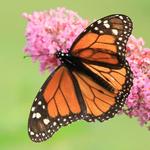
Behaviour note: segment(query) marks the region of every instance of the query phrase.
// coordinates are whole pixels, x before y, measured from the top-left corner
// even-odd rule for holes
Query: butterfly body
[[[80,59],[77,58],[72,56],[68,51],[68,53],[64,53],[60,51],[57,51],[55,54],[56,58],[58,58],[60,60],[61,64],[65,65],[65,66],[71,70],[79,69],[77,68],[79,67],[81,63]]]
[[[35,142],[40,142],[48,139],[60,128],[80,119],[90,122],[94,122],[96,120],[103,121],[112,118],[123,106],[131,88],[133,79],[131,70],[125,58],[125,52],[127,40],[131,33],[132,27],[132,23],[128,16],[122,15],[113,15],[102,18],[96,21],[84,30],[73,43],[68,53],[64,53],[58,50],[55,55],[60,62],[60,66],[51,74],[43,85],[38,93],[32,106],[29,118],[29,137]]]
[[[64,53],[60,51],[57,51],[59,52],[55,52],[57,53],[55,54],[58,59],[60,60],[61,64],[65,65],[69,70],[77,70],[77,71],[87,75],[93,79],[94,81],[95,79],[95,82],[99,83],[99,85],[103,86],[105,89],[111,91],[109,92],[114,92],[114,91],[113,87],[104,80],[99,76],[95,74],[83,65],[84,60],[80,61],[82,60],[78,58],[73,56],[68,52],[69,53]]]

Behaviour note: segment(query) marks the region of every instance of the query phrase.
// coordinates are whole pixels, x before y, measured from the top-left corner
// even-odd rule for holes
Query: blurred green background
[[[121,115],[103,123],[95,122],[97,123],[87,123],[82,121],[74,123],[67,127],[63,128],[53,136],[53,138],[40,144],[33,143],[29,138],[27,132],[27,123],[30,107],[37,92],[49,74],[48,72],[42,75],[39,72],[38,63],[33,64],[30,59],[23,59],[24,54],[22,50],[25,45],[25,39],[24,34],[26,22],[21,15],[24,11],[30,13],[34,11],[40,11],[58,7],[59,5],[75,11],[81,16],[91,21],[113,13],[120,13],[125,14],[131,17],[134,23],[134,30],[133,34],[137,37],[143,37],[146,43],[146,46],[150,46],[150,5],[150,0],[144,0],[140,1],[134,0],[111,0],[107,1],[97,0],[78,0],[74,1],[64,0],[45,0],[41,1],[33,0],[22,1],[18,0],[6,1],[1,0],[0,9],[0,83],[0,150],[17,150],[19,149],[24,150],[28,149],[35,150],[74,150],[78,149],[87,150],[142,150],[140,149],[149,150],[150,148],[150,133],[144,128],[140,127],[136,119],[131,119],[125,116]]]

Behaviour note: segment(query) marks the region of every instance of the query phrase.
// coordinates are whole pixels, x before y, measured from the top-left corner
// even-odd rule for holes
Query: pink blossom
[[[70,10],[68,10],[64,8],[59,8],[55,9],[52,9],[48,11],[38,12],[34,12],[33,14],[29,14],[25,13],[23,15],[27,20],[28,22],[26,30],[26,37],[27,41],[25,49],[25,53],[30,56],[32,57],[33,61],[38,60],[40,63],[40,70],[43,71],[47,69],[51,71],[56,67],[59,63],[53,54],[57,51],[61,50],[65,52],[71,47],[72,43],[75,39],[86,26],[87,26],[88,22],[89,21],[85,20],[78,16],[78,14]]]
[[[148,48],[144,48],[144,42],[142,38],[136,39],[133,35],[131,36],[130,37],[127,46],[127,58],[134,75],[133,86],[130,93],[129,97],[128,97],[126,102],[126,106],[130,109],[127,114],[131,117],[137,117],[141,125],[143,125],[149,122],[150,120],[150,49]]]

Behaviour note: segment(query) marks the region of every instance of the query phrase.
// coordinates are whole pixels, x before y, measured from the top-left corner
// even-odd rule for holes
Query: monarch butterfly
[[[131,34],[132,30],[132,21],[128,16],[117,14],[102,18],[96,21],[87,27],[76,39],[67,53],[64,53],[60,51],[56,52],[56,58],[60,60],[61,64],[48,78],[39,91],[35,99],[31,108],[28,125],[28,132],[32,141],[36,142],[40,142],[48,139],[60,128],[78,120],[84,120],[88,122],[93,122],[96,120],[103,121],[113,117],[123,106],[132,86],[133,76],[127,61],[125,58],[127,40]]]

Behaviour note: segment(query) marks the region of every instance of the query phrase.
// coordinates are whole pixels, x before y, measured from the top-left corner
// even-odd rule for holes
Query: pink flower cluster
[[[43,71],[47,69],[51,71],[59,64],[54,55],[53,55],[55,52],[60,50],[65,52],[70,48],[72,43],[75,39],[80,33],[87,25],[88,21],[83,19],[76,13],[70,10],[68,10],[64,8],[59,8],[55,9],[52,9],[48,11],[40,12],[34,12],[33,14],[29,14],[25,13],[23,15],[27,20],[28,22],[26,30],[26,38],[27,42],[26,44],[25,51],[27,55],[31,56],[34,61],[37,60],[40,62],[40,70]]]
[[[47,69],[51,71],[60,63],[57,60],[54,55],[55,52],[60,50],[65,52],[69,49],[72,44],[74,40],[79,34],[87,25],[88,21],[81,18],[74,12],[70,10],[63,8],[53,9],[48,11],[40,12],[34,12],[32,15],[24,13],[23,15],[28,21],[26,32],[26,37],[27,41],[25,49],[25,53],[30,56],[31,56],[34,61],[37,60],[40,62],[40,70],[43,71]],[[129,40],[127,44],[127,58],[129,62],[134,75],[134,81],[132,89],[130,94],[126,102],[126,105],[128,109],[127,115],[131,117],[137,117],[141,125],[147,124],[150,120],[150,48],[144,48],[144,43],[143,39],[137,39],[132,35]]]
[[[131,36],[130,37],[127,46],[127,58],[134,75],[133,87],[132,88],[129,96],[127,99],[126,104],[129,109],[129,110],[127,114],[131,117],[137,117],[141,125],[143,125],[149,122],[150,120],[150,49],[148,48],[144,48],[144,42],[142,38],[136,39],[133,35]]]

